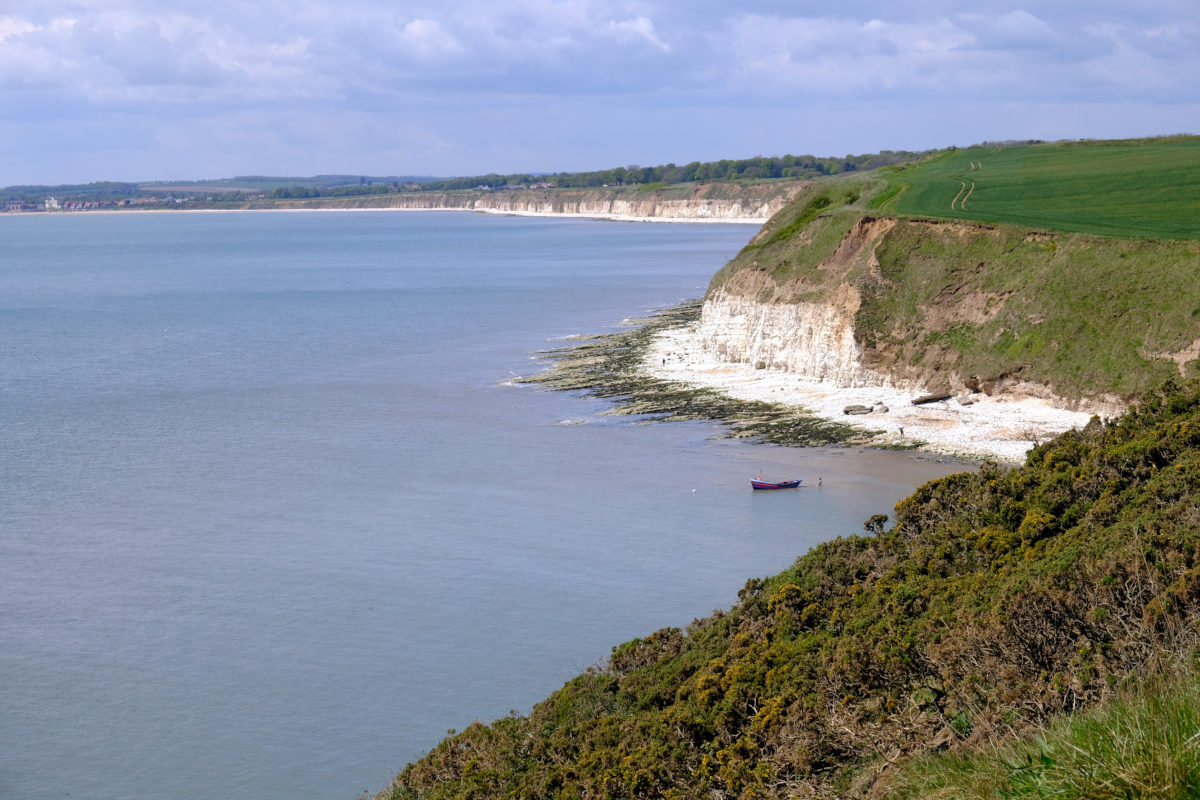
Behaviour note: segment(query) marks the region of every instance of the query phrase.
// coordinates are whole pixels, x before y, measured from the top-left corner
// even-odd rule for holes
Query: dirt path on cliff
[[[955,210],[957,205],[957,210],[965,210],[966,203],[973,192],[976,184],[972,181],[969,190],[966,181],[960,181],[960,189],[951,202],[950,206],[951,210]],[[970,167],[969,171],[975,171],[982,168],[982,162],[973,161],[969,161]]]
[[[972,182],[969,190],[966,195],[962,199],[959,205],[960,210],[965,210],[967,201],[969,199],[975,188],[975,184],[976,183]]]
[[[950,205],[950,209],[954,210],[958,202],[964,191],[966,191],[966,182],[962,180],[960,190],[955,196]]]

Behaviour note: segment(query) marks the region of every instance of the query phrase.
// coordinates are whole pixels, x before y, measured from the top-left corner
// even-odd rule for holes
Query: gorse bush
[[[1099,421],[1032,450],[1025,466],[1005,471],[993,466],[931,482],[897,505],[892,526],[875,517],[864,533],[820,545],[778,576],[748,582],[733,609],[695,622],[686,630],[667,629],[616,647],[607,663],[574,679],[526,716],[513,716],[454,735],[401,773],[384,798],[666,798],[854,796],[885,792],[901,758],[945,748],[959,749],[1033,729],[1057,715],[1093,706],[1124,687],[1190,656],[1196,646],[1200,591],[1200,383],[1166,383],[1117,421]]]

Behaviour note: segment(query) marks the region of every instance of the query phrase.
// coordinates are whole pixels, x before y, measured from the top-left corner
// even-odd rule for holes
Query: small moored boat
[[[754,490],[770,490],[798,488],[802,482],[802,479],[798,479],[789,481],[775,482],[766,481],[759,479],[751,479],[751,485]]]

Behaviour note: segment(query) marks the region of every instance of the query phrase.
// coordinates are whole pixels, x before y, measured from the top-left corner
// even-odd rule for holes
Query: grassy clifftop
[[[866,532],[819,546],[782,574],[748,583],[731,611],[615,647],[608,663],[573,680],[528,715],[470,727],[404,770],[383,798],[559,797],[563,798],[863,796],[885,792],[897,763],[912,755],[948,748],[957,750],[1018,733],[1057,715],[1090,706],[1195,652],[1200,630],[1200,382],[1158,389],[1115,424],[1096,423],[1033,450],[1024,468],[955,475],[926,485],[896,507],[893,527],[882,516],[866,521]]]
[[[897,376],[948,389],[1006,380],[1037,384],[1071,400],[1102,396],[1126,400],[1171,375],[1188,378],[1200,373],[1200,286],[1194,278],[1200,268],[1200,136],[1164,140],[972,149],[943,152],[914,164],[809,184],[710,284],[710,297],[722,289],[769,302],[828,302],[852,289],[855,338],[869,364]]]
[[[890,212],[1019,225],[1045,229],[1136,238],[1193,239],[1200,237],[1200,136],[1183,136],[1140,140],[1078,142],[1004,147],[982,146],[943,152],[926,160],[885,171],[895,193],[881,208]]]

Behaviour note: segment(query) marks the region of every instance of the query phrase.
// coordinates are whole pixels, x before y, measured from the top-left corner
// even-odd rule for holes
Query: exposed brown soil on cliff
[[[864,217],[852,229],[839,245],[832,256],[822,262],[819,268],[824,271],[840,275],[844,275],[857,267],[865,266],[868,272],[873,276],[879,276],[879,263],[875,253],[876,244],[894,227],[897,221],[892,218],[882,218]]]
[[[1052,338],[1043,322],[1062,311],[1046,299],[1060,288],[1045,283],[1062,280],[1060,235],[1042,234],[977,223],[867,215],[848,226],[840,241],[826,243],[828,255],[813,267],[787,268],[789,256],[761,248],[750,268],[732,269],[709,297],[740,297],[762,303],[814,303],[828,305],[847,316],[862,364],[884,377],[880,380],[956,394],[981,391],[989,395],[1040,398],[1059,407],[1116,413],[1125,403],[1112,392],[1070,391],[1070,366],[1052,361],[1064,342]],[[1191,348],[1176,346],[1160,353],[1143,348],[1144,358],[1172,359],[1182,372],[1197,360]],[[789,362],[788,357],[756,356],[769,365]],[[1090,241],[1066,243],[1085,252],[1096,245]]]

